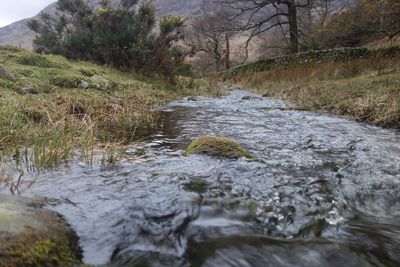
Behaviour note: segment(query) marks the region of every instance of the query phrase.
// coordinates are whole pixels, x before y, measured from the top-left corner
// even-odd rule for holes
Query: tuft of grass
[[[77,69],[81,74],[87,77],[91,77],[96,75],[100,75],[100,74],[96,69],[87,67],[82,67],[78,69]]]
[[[210,156],[225,158],[232,159],[237,159],[241,157],[245,157],[251,159],[256,158],[252,154],[246,151],[237,143],[233,140],[221,137],[209,136],[204,136],[197,139],[191,143],[185,151],[185,155],[198,154],[204,154]]]
[[[68,64],[63,64],[60,62],[55,60],[54,61],[55,57],[51,58],[37,54],[29,53],[22,53],[16,58],[15,62],[21,65],[34,66],[34,67],[47,68],[69,68]]]

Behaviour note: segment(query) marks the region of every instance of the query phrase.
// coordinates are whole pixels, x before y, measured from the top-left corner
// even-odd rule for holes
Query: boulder
[[[80,263],[82,254],[78,244],[78,238],[74,232],[65,222],[60,216],[53,212],[41,209],[26,200],[9,196],[0,196],[0,266],[7,266],[11,267],[22,266],[75,266]]]
[[[111,83],[110,81],[99,75],[95,75],[91,77],[90,76],[90,81],[91,87],[101,90],[106,90],[110,89],[112,84]]]
[[[188,96],[187,101],[197,101],[200,100],[196,97],[189,97]]]
[[[191,143],[185,151],[185,155],[196,154],[204,154],[210,156],[225,158],[232,159],[237,159],[243,157],[251,159],[256,158],[252,154],[243,149],[238,143],[232,140],[225,138],[221,137],[209,136],[204,136],[197,139]]]
[[[79,85],[79,89],[80,88],[86,89],[90,87],[90,86],[89,82],[85,81],[86,80],[81,80]]]

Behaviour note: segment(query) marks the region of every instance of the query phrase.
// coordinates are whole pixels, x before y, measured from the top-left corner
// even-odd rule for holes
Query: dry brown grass
[[[270,97],[292,100],[297,109],[327,111],[332,113],[351,116],[359,120],[382,126],[390,126],[400,128],[400,57],[379,60],[365,59],[359,59],[341,63],[331,63],[311,64],[257,73],[240,73],[231,79],[234,83]]]

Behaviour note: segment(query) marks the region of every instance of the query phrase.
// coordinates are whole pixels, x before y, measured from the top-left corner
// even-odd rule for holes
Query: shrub
[[[155,8],[146,1],[137,9],[131,7],[138,1],[126,1],[117,8],[112,8],[106,0],[101,2],[102,7],[95,11],[88,7],[83,0],[58,0],[57,9],[70,15],[54,18],[43,12],[40,20],[32,20],[27,25],[38,34],[34,41],[36,51],[51,54],[60,54],[68,58],[76,60],[90,60],[103,65],[113,66],[125,71],[136,70],[159,73],[168,78],[174,77],[177,68],[183,61],[183,53],[177,44],[183,38],[182,29],[185,24],[185,18],[170,16],[163,18],[159,25],[160,29],[158,35],[154,32],[155,22]],[[44,67],[49,65],[44,58],[37,55],[33,58],[24,58],[20,63]],[[90,76],[84,71],[83,75]]]

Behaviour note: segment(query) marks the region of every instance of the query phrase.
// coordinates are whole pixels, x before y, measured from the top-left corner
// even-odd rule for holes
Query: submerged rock
[[[236,142],[227,138],[211,136],[205,136],[197,139],[191,143],[188,147],[185,152],[186,155],[195,154],[206,154],[204,155],[219,157],[233,159],[237,159],[241,157],[245,157],[247,158],[254,159],[254,156],[250,153],[246,151]]]
[[[4,196],[0,196],[0,266],[6,266],[10,267],[19,266],[74,266],[80,263],[81,255],[81,251],[78,244],[78,238],[71,228],[67,225],[61,217],[50,211],[43,210],[33,206],[27,202],[13,197]]]
[[[262,100],[262,98],[255,96],[244,96],[243,98],[242,96],[242,100],[247,100],[245,101],[250,100]]]
[[[187,101],[197,101],[200,100],[196,97],[189,97],[188,96]]]

